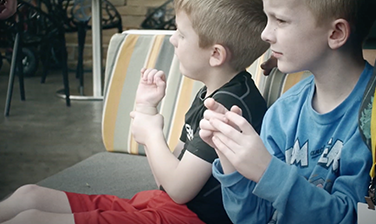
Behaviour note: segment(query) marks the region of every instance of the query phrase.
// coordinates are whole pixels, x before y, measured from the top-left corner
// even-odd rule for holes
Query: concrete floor
[[[15,81],[15,86],[9,118],[3,116],[9,73],[9,65],[4,60],[4,65],[0,71],[0,190],[0,200],[23,184],[35,183],[96,153],[105,150],[101,138],[101,121],[102,101],[72,101],[71,107],[66,107],[65,100],[57,97],[55,92],[63,87],[61,73],[57,70],[49,74],[45,84],[40,83],[40,71],[33,77],[25,78],[26,101],[21,101],[17,77]],[[70,77],[70,86],[74,88],[78,87],[78,81],[71,72]],[[85,84],[90,87],[91,74],[87,73],[85,79]]]

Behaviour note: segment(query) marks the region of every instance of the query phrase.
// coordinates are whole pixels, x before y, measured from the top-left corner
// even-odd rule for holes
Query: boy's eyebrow
[[[267,16],[272,17],[276,17],[276,16],[275,12],[266,12],[264,9],[264,12]]]
[[[181,29],[180,28],[179,30],[177,26],[177,30],[180,34],[184,35],[184,31],[183,33]]]

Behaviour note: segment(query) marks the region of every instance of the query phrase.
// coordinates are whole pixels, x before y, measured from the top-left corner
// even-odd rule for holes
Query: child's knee
[[[31,184],[26,184],[28,185],[24,185],[18,188],[14,193],[16,195],[25,196],[29,196],[37,194],[40,190],[41,187],[37,186],[39,185]]]
[[[39,202],[38,198],[43,197],[43,191],[42,187],[39,186],[34,184],[30,184],[22,186],[15,191],[13,195],[14,199],[18,200],[18,201],[22,200],[23,203],[29,207],[34,207],[31,205]]]
[[[40,214],[41,211],[34,209],[29,209],[31,210],[26,210],[19,213],[13,218],[10,220],[4,223],[10,224],[17,223],[29,223],[31,224],[36,223],[38,222],[38,218]]]

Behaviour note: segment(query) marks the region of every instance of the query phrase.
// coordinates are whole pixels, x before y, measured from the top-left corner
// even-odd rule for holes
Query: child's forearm
[[[152,171],[155,179],[159,185],[163,186],[164,189],[175,202],[179,203],[183,203],[187,202],[180,199],[186,195],[181,191],[182,187],[178,185],[185,181],[179,180],[182,178],[186,178],[181,175],[178,171],[179,160],[171,152],[164,138],[161,134],[156,133],[155,135],[151,137],[149,142],[145,146],[146,153],[148,157],[148,161]]]
[[[147,159],[149,164],[149,166],[151,170],[155,181],[157,186],[158,186],[158,189],[161,185],[156,174],[152,165],[151,164],[151,160],[149,155],[148,157],[148,151],[147,146],[144,146],[144,147],[146,154]]]

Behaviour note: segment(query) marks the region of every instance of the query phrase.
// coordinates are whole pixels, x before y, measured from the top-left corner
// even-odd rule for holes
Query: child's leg
[[[71,209],[65,192],[55,190],[34,185],[25,185],[16,190],[11,196],[2,202],[0,202],[0,223],[1,223],[14,217],[18,214],[24,211],[31,210],[37,210],[46,212],[59,213],[71,213]]]
[[[73,214],[69,214],[53,213],[46,212],[32,209],[33,210],[27,210],[22,212],[17,215],[12,219],[4,222],[0,224],[3,224],[34,224],[52,224],[50,223],[57,224],[75,224]]]

